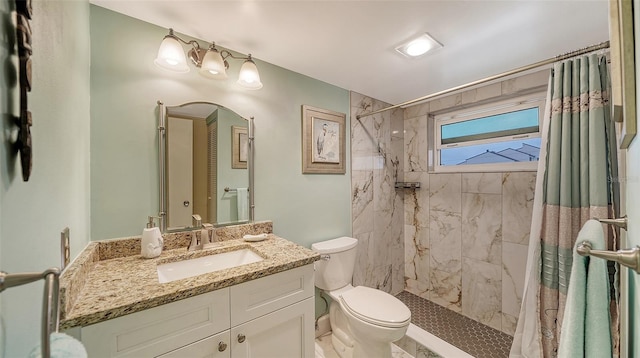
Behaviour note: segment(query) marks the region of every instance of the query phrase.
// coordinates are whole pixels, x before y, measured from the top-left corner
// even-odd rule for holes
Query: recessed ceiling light
[[[411,58],[415,58],[424,55],[430,51],[443,47],[443,45],[436,40],[427,33],[424,33],[395,48],[398,52],[407,57]]]

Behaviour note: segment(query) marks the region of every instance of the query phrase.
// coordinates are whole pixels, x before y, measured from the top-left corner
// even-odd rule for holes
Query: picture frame
[[[345,162],[346,154],[345,138],[346,128],[346,114],[324,109],[314,107],[307,105],[302,105],[302,174],[345,174],[346,170]]]
[[[246,127],[238,126],[232,126],[232,152],[232,169],[247,169],[248,147],[248,132]]]
[[[633,0],[636,6],[632,6],[631,1],[621,0],[609,0],[610,18],[610,43],[612,96],[611,101],[613,118],[618,124],[619,133],[618,144],[620,149],[627,149],[637,134],[637,127],[636,110],[637,112],[635,81],[636,73],[635,65],[634,27],[638,28],[638,16],[639,10],[637,6],[640,2],[637,0]]]

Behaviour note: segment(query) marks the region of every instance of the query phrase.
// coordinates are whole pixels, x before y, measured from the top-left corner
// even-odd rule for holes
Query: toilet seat
[[[339,295],[342,307],[348,313],[361,320],[374,325],[391,328],[398,328],[406,326],[410,323],[411,313],[407,306],[395,297],[385,292],[375,289],[363,286],[357,286]]]

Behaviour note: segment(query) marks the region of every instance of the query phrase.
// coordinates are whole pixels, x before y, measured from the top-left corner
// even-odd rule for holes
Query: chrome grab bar
[[[591,256],[616,262],[635,271],[635,272],[640,274],[640,245],[634,248],[623,250],[619,250],[615,252],[606,250],[592,250],[592,246],[590,242],[584,241],[577,247],[576,251],[582,256]]]
[[[41,334],[41,342],[42,358],[50,358],[50,337],[52,332],[58,332],[59,326],[59,280],[60,270],[54,267],[39,273],[39,272],[10,274],[0,271],[0,293],[8,288],[14,287],[33,282],[41,279],[45,280],[43,303],[43,318]]]
[[[27,273],[9,274],[5,272],[0,272],[0,292],[4,291],[5,289],[33,282],[41,279],[45,277],[45,273]]]

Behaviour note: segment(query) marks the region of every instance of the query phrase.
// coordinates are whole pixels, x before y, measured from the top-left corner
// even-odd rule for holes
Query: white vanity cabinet
[[[189,298],[80,328],[79,337],[85,346],[89,357],[213,357],[218,358],[259,357],[307,357],[314,358],[314,277],[313,264],[307,265]]]
[[[231,306],[231,350],[233,358],[255,358],[266,357],[281,358],[314,357],[315,353],[314,342],[314,313],[315,309],[314,294],[314,273],[313,264],[230,287]]]

